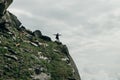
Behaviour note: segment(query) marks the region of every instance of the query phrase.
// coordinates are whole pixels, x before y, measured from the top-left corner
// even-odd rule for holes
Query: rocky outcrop
[[[51,38],[42,34],[40,30],[33,31],[33,32],[25,28],[22,24],[17,18],[16,16],[6,10],[8,7],[12,2],[12,0],[0,0],[0,42],[0,80],[80,80],[80,77],[76,66],[70,55],[66,45],[64,45],[60,42],[56,41],[55,42],[51,40]]]
[[[73,60],[69,53],[68,49],[66,45],[63,45],[63,49],[62,50],[66,55],[69,61],[69,63],[67,64],[69,64],[73,67],[73,71],[74,75],[73,76],[75,77],[70,77],[69,80],[80,80],[80,76],[77,68],[76,65]]]
[[[42,34],[40,30],[37,30],[33,32],[33,34],[36,38],[40,38],[47,41],[51,41],[51,38],[47,36],[43,35]]]
[[[13,1],[14,0],[0,0],[0,16],[3,16],[5,14],[6,10]]]

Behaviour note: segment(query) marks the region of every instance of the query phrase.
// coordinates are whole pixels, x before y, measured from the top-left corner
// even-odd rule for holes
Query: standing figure
[[[58,42],[59,40],[59,36],[60,36],[62,35],[58,33],[53,35],[57,36],[55,38]]]

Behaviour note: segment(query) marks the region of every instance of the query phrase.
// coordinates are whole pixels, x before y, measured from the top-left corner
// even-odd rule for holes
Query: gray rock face
[[[22,23],[17,19],[17,17],[9,12],[10,18],[12,20],[10,20],[12,24],[12,26],[14,26],[18,29]]]
[[[13,1],[14,0],[12,0],[4,0],[5,2],[6,8],[6,10]]]
[[[2,1],[0,4],[0,16],[4,16],[3,15],[5,11],[5,5]]]
[[[3,16],[4,15],[6,10],[13,1],[14,0],[0,0],[0,16]]]
[[[72,58],[69,54],[69,53],[68,49],[66,45],[63,45],[62,52],[65,53],[69,60],[70,64],[73,68],[74,77],[68,78],[68,80],[80,80],[80,76],[77,68],[75,63],[74,62]]]

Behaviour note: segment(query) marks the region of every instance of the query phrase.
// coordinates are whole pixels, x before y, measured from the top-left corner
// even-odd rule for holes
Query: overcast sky
[[[38,29],[42,31],[43,34],[50,36],[54,41],[54,37],[53,34],[58,32],[62,34],[61,38],[60,38],[62,42],[68,46],[71,55],[75,61],[79,70],[82,80],[120,80],[120,0],[14,0],[14,3],[10,6],[9,11],[10,11],[16,15],[25,26],[29,29],[34,30]]]

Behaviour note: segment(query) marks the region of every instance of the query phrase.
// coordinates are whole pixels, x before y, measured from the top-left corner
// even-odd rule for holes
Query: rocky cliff
[[[43,35],[40,30],[37,30],[33,32],[25,28],[17,18],[17,17],[13,15],[13,14],[6,10],[13,0],[0,0],[0,80],[80,80],[80,77],[77,69],[74,62],[69,54],[67,47],[60,42],[55,41],[55,42],[52,41],[50,37]]]

